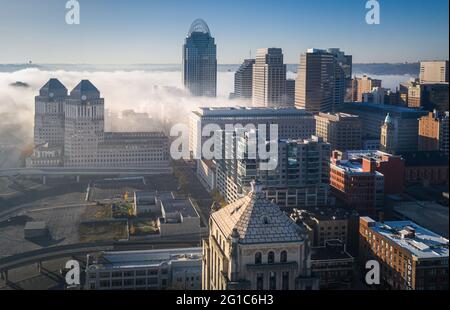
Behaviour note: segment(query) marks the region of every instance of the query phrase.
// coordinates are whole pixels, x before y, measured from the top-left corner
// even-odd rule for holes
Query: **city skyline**
[[[37,63],[143,64],[181,64],[181,47],[190,24],[197,18],[202,18],[208,23],[217,42],[219,64],[241,63],[243,59],[256,55],[256,48],[273,47],[283,48],[286,63],[297,63],[299,55],[309,48],[320,48],[339,47],[354,56],[354,63],[413,62],[420,60],[448,58],[448,38],[448,19],[448,1],[433,1],[433,7],[421,0],[409,1],[381,2],[381,25],[368,25],[365,21],[366,10],[364,1],[347,1],[343,3],[327,0],[319,5],[310,2],[286,0],[276,6],[272,0],[256,6],[252,0],[240,1],[238,8],[233,1],[222,3],[199,1],[187,3],[178,0],[166,1],[155,1],[133,5],[112,1],[80,2],[81,12],[80,25],[66,25],[65,20],[65,0],[46,0],[43,5],[35,6],[21,0],[11,3],[2,0],[0,16],[0,31],[4,45],[14,47],[4,51],[0,57],[0,63],[22,63],[30,61]],[[400,29],[404,29],[401,42],[395,35]],[[48,46],[52,46],[52,52],[48,54]],[[335,21],[332,28],[329,21]],[[174,15],[175,11],[184,13]]]

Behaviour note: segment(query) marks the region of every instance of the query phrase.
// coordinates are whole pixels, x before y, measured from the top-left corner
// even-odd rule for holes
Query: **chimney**
[[[374,173],[376,170],[376,162],[374,159],[365,157],[366,158],[363,158],[362,166],[363,172],[367,172]]]
[[[383,224],[384,224],[385,219],[384,218],[384,212],[379,212],[379,222]]]

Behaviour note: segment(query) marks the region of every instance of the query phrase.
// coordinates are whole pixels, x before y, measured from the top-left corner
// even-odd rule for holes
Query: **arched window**
[[[261,264],[262,262],[262,256],[261,252],[257,252],[255,255],[255,264]]]
[[[287,253],[286,251],[282,251],[280,255],[280,262],[282,263],[286,263],[287,261]]]
[[[275,257],[274,252],[270,251],[268,254],[268,262],[269,264],[273,264],[275,261]]]

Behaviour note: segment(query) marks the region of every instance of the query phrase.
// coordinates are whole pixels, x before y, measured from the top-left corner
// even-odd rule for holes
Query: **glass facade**
[[[199,96],[216,97],[217,93],[217,65],[216,46],[214,38],[211,35],[207,24],[201,20],[196,20],[192,25],[188,35],[183,46],[183,82],[186,89],[188,89],[193,96]]]

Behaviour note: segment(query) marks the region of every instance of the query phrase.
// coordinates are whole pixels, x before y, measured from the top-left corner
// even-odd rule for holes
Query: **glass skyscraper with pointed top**
[[[217,61],[216,46],[214,38],[211,35],[210,30],[206,22],[200,19],[196,19],[193,23],[190,28],[188,35],[183,46],[183,82],[186,89],[194,96],[216,97],[217,93]]]

